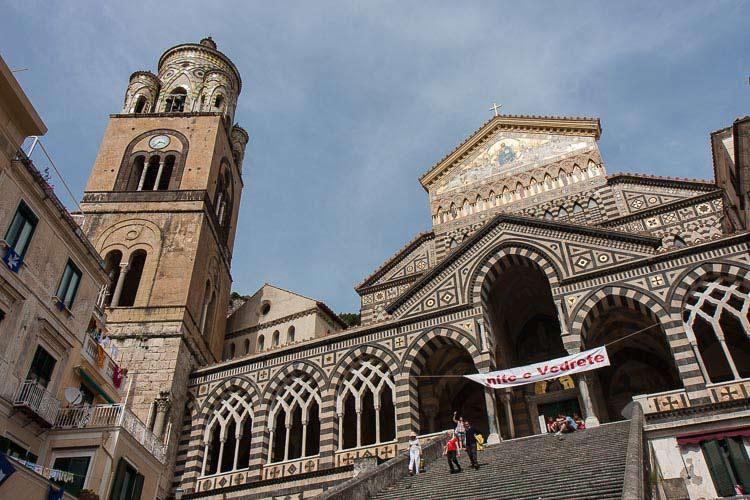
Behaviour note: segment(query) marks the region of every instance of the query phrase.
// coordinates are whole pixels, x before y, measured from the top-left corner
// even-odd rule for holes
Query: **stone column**
[[[163,172],[164,162],[163,158],[159,163],[156,179],[152,190],[158,190],[158,186]]]
[[[494,389],[485,386],[484,391],[488,425],[488,431],[487,444],[495,444],[501,441],[497,417],[496,404]]]
[[[129,269],[129,263],[120,263],[120,273],[118,278],[110,305],[111,307],[115,307],[118,305],[120,297],[124,283],[125,277]]]
[[[510,439],[515,438],[515,432],[511,401],[512,393],[509,389],[502,392],[500,396],[503,403],[505,415],[508,423],[508,430]]]
[[[601,425],[594,409],[593,402],[591,398],[588,382],[586,374],[580,374],[578,377],[578,386],[581,399],[583,406],[583,410],[585,422],[587,428],[595,427]]]
[[[302,434],[301,453],[300,457],[305,457],[306,455],[306,448],[307,428],[307,424],[308,424],[307,420],[303,420],[302,423]]]
[[[169,391],[160,391],[160,396],[156,400],[156,412],[157,410],[153,431],[154,435],[160,438],[163,436],[168,412],[171,406],[170,395]]]
[[[288,461],[289,449],[289,444],[291,427],[291,423],[287,423],[285,429],[285,435],[284,456],[284,461]]]
[[[141,191],[143,187],[147,173],[149,166],[149,161],[145,162],[144,161],[144,165],[137,189],[137,191]]]
[[[380,435],[380,409],[379,404],[374,406],[375,416],[375,443],[378,444],[381,442]]]

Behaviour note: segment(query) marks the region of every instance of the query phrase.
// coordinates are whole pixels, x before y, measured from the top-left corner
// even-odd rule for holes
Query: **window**
[[[134,107],[134,111],[133,112],[137,114],[144,113],[147,100],[146,100],[145,96],[139,96]]]
[[[274,331],[272,337],[272,346],[275,347],[279,345],[279,342],[280,334],[278,330],[276,331]]]
[[[51,481],[57,485],[64,487],[66,492],[71,494],[77,497],[84,487],[91,459],[91,456],[72,456],[70,457],[59,457],[54,460],[52,468],[68,472],[74,474],[74,478],[73,482],[65,483],[53,480]]]
[[[701,442],[701,447],[717,492],[720,497],[732,496],[736,494],[735,486],[741,486],[744,491],[750,491],[750,461],[743,442],[742,437],[730,437],[725,439]]]
[[[235,354],[235,345],[234,343],[230,343],[229,346],[229,359],[230,359],[234,358]]]
[[[547,220],[553,220],[553,216],[549,210],[546,210],[544,214],[544,219]]]
[[[79,286],[82,274],[79,268],[69,259],[57,290],[56,296],[59,300],[59,305],[64,306],[69,310],[71,309]]]
[[[295,341],[295,328],[294,326],[290,326],[287,333],[287,343],[291,343]]]
[[[118,307],[132,307],[135,303],[147,255],[144,250],[137,250],[131,255],[128,267],[125,270],[125,274],[121,293],[117,301],[113,300]]]
[[[167,95],[166,101],[165,112],[183,112],[185,108],[186,100],[187,96],[187,92],[184,88],[178,87],[172,91],[172,93]]]
[[[261,351],[264,349],[264,336],[259,334],[257,342],[257,347],[256,351],[260,352]]]
[[[245,355],[249,354],[250,350],[250,341],[249,339],[245,339],[244,342],[244,353]]]
[[[583,208],[576,202],[573,207],[573,213],[575,214],[583,212]]]
[[[214,107],[218,110],[223,110],[224,99],[222,95],[218,95],[215,100],[214,105]]]
[[[0,437],[0,452],[4,453],[12,457],[14,457],[34,463],[36,463],[38,459],[37,455],[33,454],[25,447],[6,437]]]
[[[271,306],[269,302],[264,302],[261,307],[261,311],[260,311],[262,315],[267,315],[270,311]]]
[[[38,384],[47,387],[51,380],[55,365],[56,365],[56,359],[41,346],[37,346],[26,380],[34,380]]]
[[[15,215],[5,236],[5,240],[12,249],[23,259],[39,219],[31,210],[25,202],[21,201],[18,207]]]
[[[204,450],[205,456],[204,465],[201,472],[202,476],[242,469],[246,469],[249,465],[251,445],[253,414],[249,399],[244,391],[237,391],[223,396],[221,404],[213,413],[209,419],[204,435],[205,446]]]
[[[113,500],[139,500],[141,497],[141,491],[143,486],[144,476],[138,473],[136,469],[129,464],[124,458],[120,458],[118,463],[111,493],[109,498]]]

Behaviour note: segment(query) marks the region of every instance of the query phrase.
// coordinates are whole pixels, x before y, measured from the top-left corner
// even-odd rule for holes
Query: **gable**
[[[354,288],[360,293],[371,287],[420,275],[435,264],[434,234],[430,232],[419,234],[380,266],[369,276]]]
[[[617,231],[596,229],[509,215],[500,215],[470,238],[387,307],[388,312],[401,319],[427,313],[443,308],[465,305],[475,305],[474,289],[479,272],[483,265],[494,256],[503,253],[530,256],[558,282],[587,273],[602,271],[653,255],[660,243],[659,239],[631,235]]]
[[[608,185],[613,189],[619,212],[623,215],[631,214],[648,210],[670,203],[695,197],[717,189],[716,184],[710,181],[698,180],[688,180],[632,174],[618,174],[608,177]]]
[[[438,180],[430,190],[432,196],[437,197],[456,190],[470,189],[480,183],[505,177],[512,177],[577,154],[598,149],[595,138],[588,136],[498,130],[489,137],[466,158],[456,165],[442,178]],[[537,181],[542,182],[543,175]]]

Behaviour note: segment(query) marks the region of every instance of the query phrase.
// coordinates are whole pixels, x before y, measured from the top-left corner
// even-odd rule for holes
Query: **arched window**
[[[165,112],[183,112],[185,109],[187,95],[187,91],[183,87],[179,87],[174,89],[171,93],[167,95],[165,102]]]
[[[560,218],[564,217],[568,217],[568,213],[566,209],[564,207],[560,207],[559,211],[558,212],[558,217]]]
[[[319,454],[320,436],[320,417],[319,412],[321,401],[318,387],[309,375],[301,372],[294,372],[281,386],[280,392],[275,396],[268,417],[270,437],[270,442],[268,462],[272,463],[309,456],[313,456]]]
[[[675,235],[674,237],[674,241],[673,246],[676,248],[685,248],[687,245],[684,240],[680,235]]]
[[[576,202],[573,207],[573,213],[576,214],[581,213],[583,212],[583,208]]]
[[[139,183],[144,171],[145,163],[145,156],[139,155],[133,159],[133,163],[131,167],[130,176],[128,180],[127,187],[126,189],[129,191],[134,191],[138,189]]]
[[[257,343],[256,352],[260,352],[263,351],[264,347],[264,335],[260,334],[257,339]]]
[[[224,97],[221,95],[217,95],[214,102],[214,108],[219,111],[223,111],[224,105]]]
[[[213,411],[204,432],[204,456],[201,472],[202,476],[244,469],[249,467],[253,418],[253,412],[249,401],[238,391],[223,397],[220,406]]]
[[[742,279],[725,276],[715,276],[700,281],[687,295],[683,315],[687,333],[691,343],[696,344],[700,354],[701,367],[707,380],[714,383],[750,377],[750,339],[747,334],[750,330],[750,283]]]
[[[233,359],[235,355],[236,348],[234,343],[229,343],[229,347],[228,356],[229,359]]]
[[[278,330],[277,330],[273,332],[272,337],[272,347],[277,347],[279,344],[280,338],[280,334]]]
[[[153,188],[155,190],[168,190],[170,186],[170,182],[176,159],[174,155],[168,155],[159,165],[156,178]]]
[[[139,96],[136,101],[136,103],[133,110],[133,113],[139,114],[147,112],[146,111],[145,107],[146,109],[147,100],[145,96]]]
[[[359,359],[352,365],[340,388],[336,405],[339,422],[339,449],[346,449],[388,442],[395,439],[396,420],[393,402],[395,398],[395,387],[388,369],[383,361],[372,356],[367,356]]]
[[[113,299],[113,304],[119,307],[132,307],[135,302],[139,288],[144,267],[147,255],[145,251],[139,249],[131,254],[128,266],[124,270],[122,278],[119,278],[117,287]],[[120,288],[119,298],[117,288]],[[122,286],[118,283],[122,282]]]
[[[225,242],[227,241],[232,214],[232,178],[228,166],[225,164],[217,182],[216,192],[214,198],[215,207],[215,212],[222,236]]]
[[[149,159],[147,164],[141,174],[137,188],[138,191],[147,190],[154,190],[156,182],[157,176],[160,170],[160,157],[157,155],[152,155]]]
[[[246,355],[250,353],[250,341],[249,339],[245,339],[244,342],[244,354]]]
[[[594,198],[593,197],[588,200],[588,206],[586,206],[590,209],[593,209],[598,208],[598,204]]]
[[[548,209],[544,214],[544,219],[547,220],[553,220],[553,218],[554,218],[552,214]]]
[[[109,306],[111,304],[113,295],[119,279],[121,270],[120,266],[122,258],[122,252],[118,250],[113,250],[108,253],[105,258],[105,271],[107,272],[109,279],[109,285],[107,295],[105,299],[105,306]]]
[[[293,343],[295,340],[295,327],[291,325],[288,329],[287,334],[287,343]]]
[[[204,299],[200,325],[203,336],[210,339],[215,318],[216,298],[216,292],[211,285],[211,283],[207,281],[204,293]]]

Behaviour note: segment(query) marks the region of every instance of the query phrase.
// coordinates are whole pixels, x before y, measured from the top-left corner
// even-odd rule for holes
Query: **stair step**
[[[470,468],[465,453],[458,458],[465,472],[457,475],[450,474],[446,460],[442,458],[427,464],[427,472],[414,476],[407,476],[375,495],[375,500],[416,500],[449,498],[459,500],[481,499],[486,500],[513,500],[612,499],[621,498],[624,475],[629,422],[620,422],[561,436],[539,435],[504,441],[488,447],[478,455],[480,468],[477,472]]]

